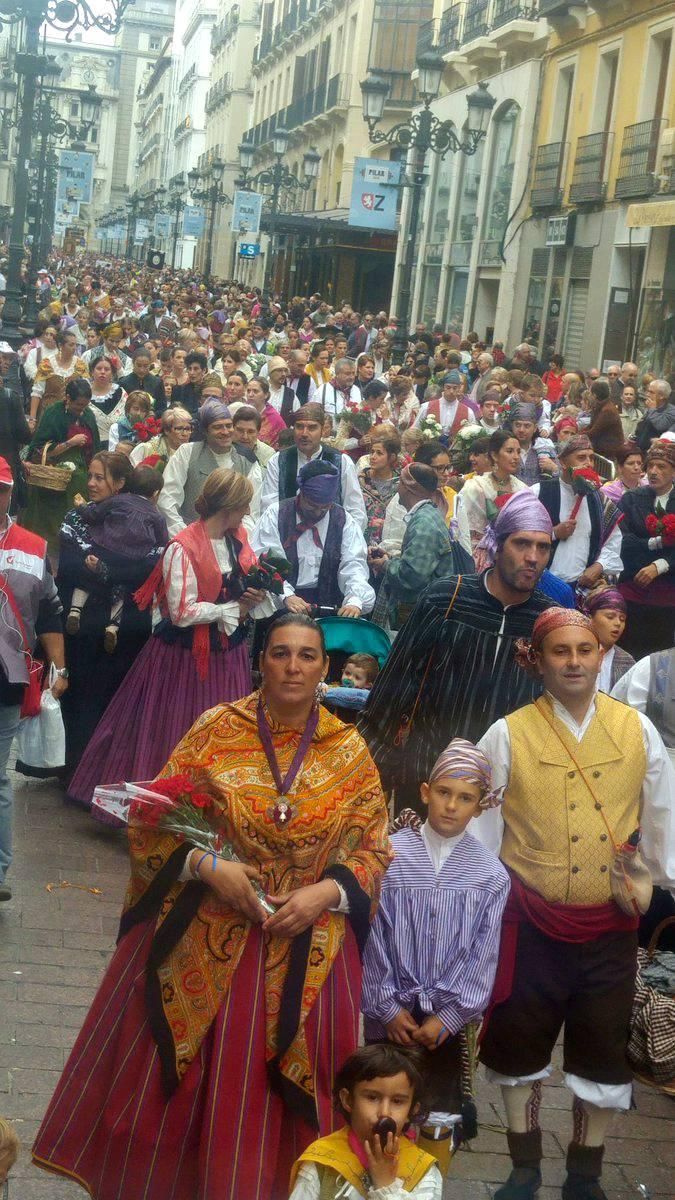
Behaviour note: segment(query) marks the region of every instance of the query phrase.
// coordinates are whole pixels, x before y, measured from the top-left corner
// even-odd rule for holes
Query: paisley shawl
[[[257,693],[233,704],[220,706],[205,713],[182,740],[161,775],[188,774],[215,798],[215,817],[242,860],[259,869],[266,891],[280,895],[331,876],[339,881],[349,897],[349,916],[325,911],[306,932],[291,940],[266,936],[266,1055],[272,1084],[294,1110],[316,1127],[314,1072],[303,1027],[345,938],[354,935],[361,951],[377,904],[381,879],[391,858],[387,834],[387,811],[377,771],[359,734],[322,708],[317,728],[302,769],[287,796],[294,808],[293,820],[278,830],[271,813],[278,796],[256,727]],[[220,1005],[227,1002],[228,991],[251,930],[251,923],[229,907],[202,883],[177,881],[190,846],[157,831],[129,829],[132,872],[119,936],[141,920],[157,920],[147,971],[146,992],[149,1019],[158,1048],[166,1091],[172,1092],[195,1057]],[[293,758],[301,733],[272,724],[273,742],[283,776]]]

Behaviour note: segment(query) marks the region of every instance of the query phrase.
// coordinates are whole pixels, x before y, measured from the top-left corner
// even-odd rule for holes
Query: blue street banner
[[[94,168],[95,157],[92,153],[61,150],[59,154],[59,160],[57,186],[57,199],[70,200],[88,204],[92,202],[93,196]]]
[[[134,245],[142,245],[150,238],[150,220],[138,218],[135,223],[134,240]]]
[[[233,212],[231,226],[231,232],[242,233],[258,234],[260,230],[260,224],[263,200],[262,194],[251,191],[241,190],[236,190],[234,194]]]
[[[171,215],[168,213],[157,213],[154,218],[154,236],[164,238],[169,237],[171,233]]]
[[[205,227],[205,213],[203,208],[196,206],[185,206],[183,217],[183,236],[188,237],[199,237],[203,234]]]
[[[401,164],[377,159],[355,158],[350,208],[348,222],[349,226],[386,231],[394,231],[397,227],[397,210]]]
[[[244,258],[254,258],[260,255],[261,248],[259,243],[245,243],[241,242],[239,246],[239,257]]]

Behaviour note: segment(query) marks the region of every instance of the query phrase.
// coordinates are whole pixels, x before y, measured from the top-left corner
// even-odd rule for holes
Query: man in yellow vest
[[[646,716],[594,689],[603,654],[589,620],[575,611],[550,607],[535,622],[531,642],[519,644],[519,664],[542,677],[545,695],[492,725],[479,744],[491,764],[494,785],[505,787],[503,807],[483,815],[472,832],[499,855],[511,874],[512,889],[505,913],[497,978],[480,1050],[490,1081],[502,1085],[513,1169],[508,1181],[495,1193],[495,1200],[531,1200],[541,1185],[542,1136],[538,1121],[542,1082],[551,1072],[551,1052],[564,1025],[564,1081],[573,1094],[573,1133],[567,1156],[567,1176],[562,1191],[563,1200],[607,1200],[600,1184],[605,1133],[613,1112],[631,1107],[631,1073],[626,1053],[636,968],[638,910],[649,902],[649,876],[634,856],[628,872],[612,873],[618,851],[641,830],[640,853],[654,883],[675,889],[675,773],[660,735]]]

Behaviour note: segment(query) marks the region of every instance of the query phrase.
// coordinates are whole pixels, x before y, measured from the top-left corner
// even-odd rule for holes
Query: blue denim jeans
[[[20,706],[0,706],[0,883],[4,882],[5,877],[12,860],[12,827],[13,793],[7,770],[8,762],[13,740],[18,730],[20,715]]]

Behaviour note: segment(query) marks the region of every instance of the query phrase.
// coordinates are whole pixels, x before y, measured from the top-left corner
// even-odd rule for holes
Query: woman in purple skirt
[[[178,534],[170,543],[155,570],[134,598],[141,609],[153,604],[153,637],[149,640],[104,713],[67,791],[71,799],[89,806],[95,786],[115,782],[152,780],[167,760],[173,748],[205,709],[242,698],[253,689],[245,637],[248,618],[272,616],[277,604],[269,594],[249,589],[242,593],[241,578],[257,562],[242,524],[253,494],[251,482],[233,470],[217,469],[208,477],[195,505],[200,518]]]

